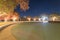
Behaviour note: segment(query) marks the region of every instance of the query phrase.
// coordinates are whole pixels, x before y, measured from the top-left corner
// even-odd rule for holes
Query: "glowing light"
[[[8,19],[6,18],[4,20],[6,23]]]
[[[31,22],[31,18],[27,18],[29,22],[30,20]]]
[[[43,23],[47,23],[48,21],[48,17],[46,16],[42,16],[42,18],[41,18]]]
[[[57,17],[54,16],[52,19],[54,21],[56,21]]]
[[[35,21],[36,21],[36,18],[32,19]]]
[[[15,22],[17,18],[15,17],[13,17],[13,21]]]
[[[13,21],[16,21],[16,18],[13,18]]]
[[[40,21],[41,21],[41,18],[37,19]]]

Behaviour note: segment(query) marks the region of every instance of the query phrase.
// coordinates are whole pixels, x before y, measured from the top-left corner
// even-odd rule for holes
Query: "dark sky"
[[[44,13],[48,14],[52,14],[50,13],[55,12],[60,13],[60,0],[30,0],[30,5],[29,3],[30,9],[25,12],[23,12],[19,9],[19,5],[16,10],[18,13],[19,11],[20,16],[39,16],[39,15]]]

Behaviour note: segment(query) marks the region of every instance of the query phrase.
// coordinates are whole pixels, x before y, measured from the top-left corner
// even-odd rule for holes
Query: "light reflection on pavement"
[[[12,26],[9,26],[1,31],[0,32],[0,40],[16,40],[11,33],[11,30],[10,32],[11,28],[15,25],[10,25]],[[1,22],[0,24],[1,26],[0,27],[4,26],[2,25],[6,25],[9,24],[7,25],[14,23],[12,22]]]

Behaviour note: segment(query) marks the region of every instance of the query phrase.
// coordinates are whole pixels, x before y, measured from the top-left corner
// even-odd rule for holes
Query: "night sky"
[[[18,5],[16,10],[20,15],[21,16],[30,16],[34,17],[35,16],[39,16],[39,15],[44,13],[48,14],[52,14],[50,13],[55,12],[60,13],[60,0],[30,0],[30,4],[29,2],[30,9],[25,12],[24,12],[19,9],[19,5]]]

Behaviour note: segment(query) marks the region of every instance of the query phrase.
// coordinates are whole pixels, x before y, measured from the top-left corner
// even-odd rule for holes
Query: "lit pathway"
[[[0,22],[0,27],[3,25],[10,24],[14,22]]]
[[[11,29],[14,25],[10,25],[10,24],[12,24],[13,22],[6,22],[5,26],[8,26],[8,27],[5,28],[2,31],[0,31],[0,40],[17,40],[13,37],[13,35],[11,34]],[[6,25],[7,24],[9,23],[9,25]],[[3,23],[4,24],[4,23]],[[10,25],[10,26],[9,26]],[[1,27],[1,26],[0,27]]]

